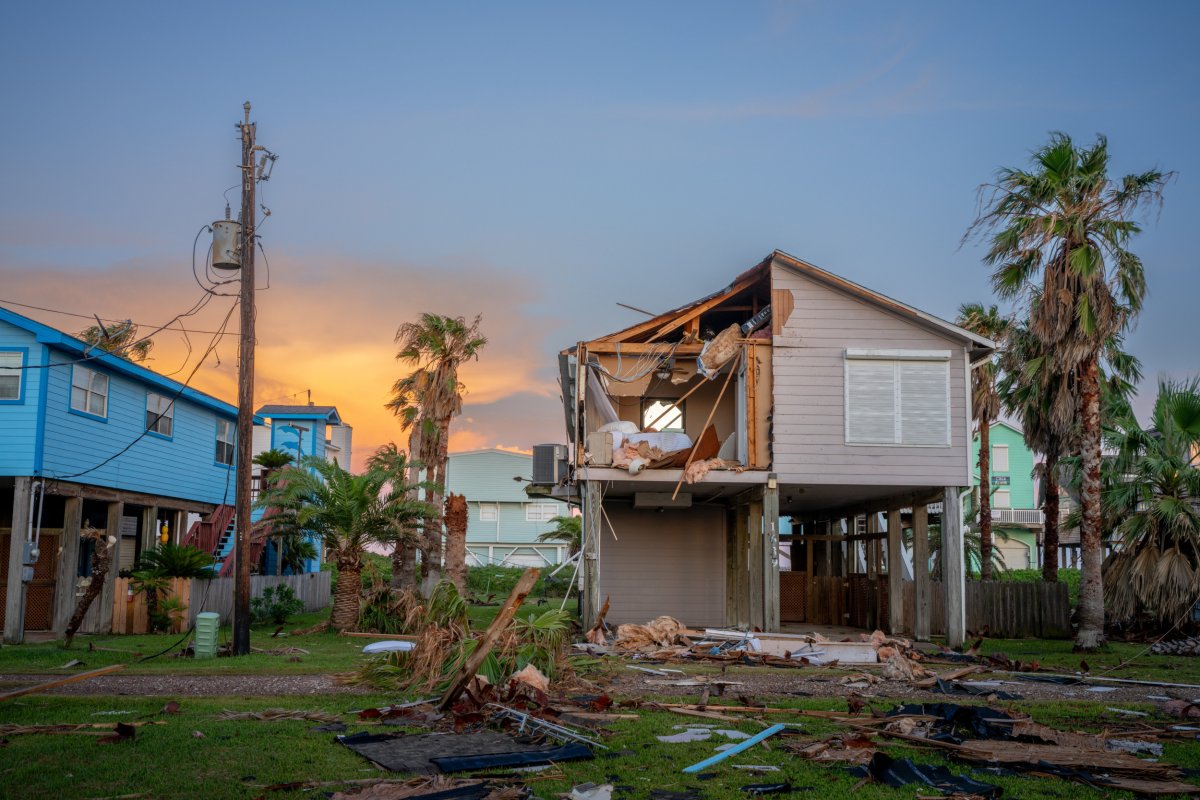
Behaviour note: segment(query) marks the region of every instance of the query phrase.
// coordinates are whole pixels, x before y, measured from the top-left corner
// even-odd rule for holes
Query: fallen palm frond
[[[306,720],[327,723],[339,721],[340,715],[325,712],[278,709],[267,709],[260,712],[237,712],[226,710],[216,715],[216,719],[223,721],[240,720],[280,721],[293,720]]]
[[[79,724],[58,724],[24,725],[10,724],[0,725],[0,737],[37,734],[62,734],[81,733],[93,735],[102,735],[113,731],[113,723],[81,723]],[[150,725],[165,725],[164,721],[123,723],[135,727]]]
[[[389,612],[396,619],[395,630],[412,634],[416,637],[412,651],[379,654],[347,679],[348,683],[367,684],[380,688],[419,692],[423,694],[442,692],[475,651],[478,643],[472,636],[467,618],[468,606],[452,583],[441,582],[427,601],[411,591],[387,592]],[[570,626],[570,615],[557,609],[517,617],[501,634],[476,672],[493,684],[501,684],[516,672],[531,664],[552,680],[572,672],[564,650]],[[368,590],[370,617],[374,617],[385,595],[371,586]]]

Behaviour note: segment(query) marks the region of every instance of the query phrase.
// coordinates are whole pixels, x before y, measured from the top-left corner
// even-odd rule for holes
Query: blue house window
[[[22,401],[22,380],[24,361],[24,351],[0,351],[0,401],[17,402]]]
[[[235,458],[235,427],[233,422],[225,420],[217,420],[217,429],[215,459],[217,464],[233,465]]]
[[[107,417],[107,405],[109,382],[108,376],[94,370],[76,365],[72,369],[71,409],[77,411],[103,418]]]
[[[167,397],[150,391],[147,395],[146,418],[146,430],[167,437],[171,437],[173,433],[173,425],[174,401]]]

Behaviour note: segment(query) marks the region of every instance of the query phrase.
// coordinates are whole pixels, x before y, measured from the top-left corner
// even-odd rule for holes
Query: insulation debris
[[[676,639],[684,629],[684,625],[677,619],[667,616],[659,616],[645,625],[625,624],[618,626],[616,634],[616,647],[626,650],[638,650],[655,647],[665,647],[675,644]]]

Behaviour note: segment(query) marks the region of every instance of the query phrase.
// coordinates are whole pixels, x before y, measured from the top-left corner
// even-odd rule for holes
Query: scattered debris
[[[545,693],[549,691],[549,679],[533,664],[531,663],[526,665],[523,669],[513,675],[511,678],[521,684],[531,687],[540,693]]]
[[[675,644],[678,636],[684,631],[685,627],[679,620],[668,616],[659,616],[645,625],[627,624],[617,626],[615,646],[625,650],[639,650],[656,647],[667,647]]]
[[[694,773],[699,772],[731,756],[749,749],[755,745],[783,731],[787,726],[781,724],[776,724],[745,740],[703,761],[685,768],[683,773]]]
[[[998,798],[1002,792],[1000,787],[953,774],[946,767],[915,763],[910,759],[894,759],[881,752],[876,752],[868,764],[851,769],[852,774],[879,782],[895,788],[900,788],[914,784],[928,786],[958,797]]]
[[[809,760],[847,763],[864,765],[870,762],[876,751],[875,743],[868,737],[861,733],[836,735],[823,740],[784,745],[791,752]]]
[[[114,732],[97,740],[97,744],[114,744],[121,743],[133,740],[136,734],[136,728],[134,724],[118,722],[115,727]]]
[[[612,794],[614,790],[614,784],[609,784],[597,785],[593,783],[586,783],[574,786],[567,796],[570,800],[611,800]]]
[[[1150,647],[1151,654],[1160,655],[1193,656],[1200,655],[1200,636],[1193,636],[1167,641],[1158,641]]]
[[[260,712],[237,712],[226,710],[216,715],[216,719],[223,721],[240,720],[280,721],[297,720],[305,720],[326,723],[331,723],[339,720],[339,716],[332,713],[313,711],[278,709],[267,709]]]

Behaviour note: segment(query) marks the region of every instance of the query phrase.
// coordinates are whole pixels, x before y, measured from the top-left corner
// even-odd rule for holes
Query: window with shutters
[[[948,446],[950,442],[949,375],[949,351],[907,351],[847,350],[845,362],[845,437],[848,444],[923,446]]]
[[[992,445],[991,470],[995,472],[1003,472],[1007,473],[1009,470],[1009,449],[1007,445]]]

